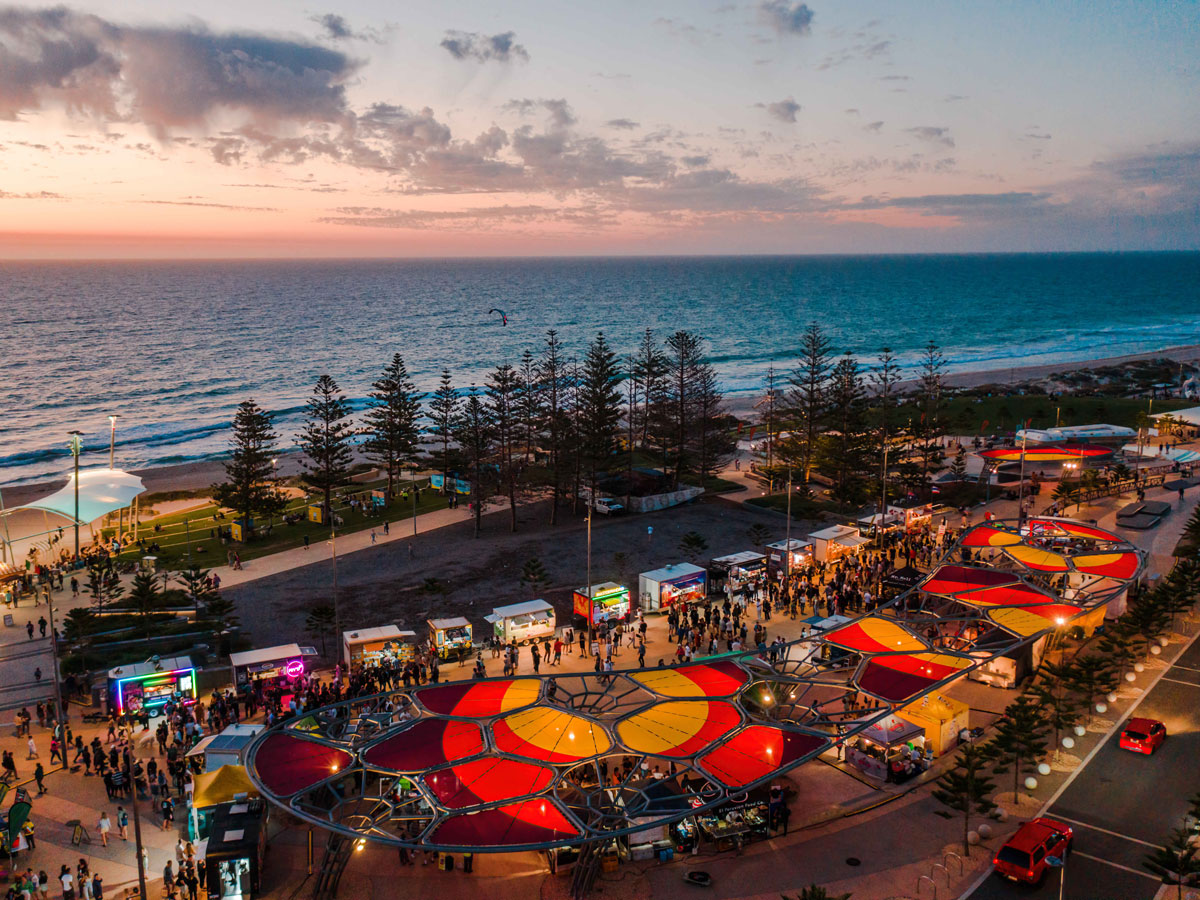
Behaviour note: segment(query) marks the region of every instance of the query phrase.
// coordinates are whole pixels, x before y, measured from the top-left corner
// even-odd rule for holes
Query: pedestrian
[[[177,894],[176,881],[174,874],[172,861],[168,860],[163,871],[163,886],[168,900],[174,900]]]
[[[373,527],[370,532],[370,542],[373,546],[376,543],[377,539],[376,531]]]
[[[42,671],[40,666],[36,666],[34,672],[34,676],[35,682],[40,682],[42,675]]]
[[[15,764],[15,760],[11,752],[4,750],[0,759],[0,767],[4,768],[6,780],[15,782],[18,778],[18,775]]]
[[[69,866],[63,864],[60,874],[59,879],[62,885],[62,890],[63,900],[74,900],[74,877]]]
[[[29,640],[33,640],[34,636],[34,625],[32,621],[26,623],[26,628]]]
[[[310,536],[307,534],[305,534],[303,540],[303,550],[308,551],[310,547]]]
[[[28,752],[27,759],[30,760],[35,759],[39,757],[34,739],[31,734],[27,742]]]
[[[65,757],[61,750],[57,737],[52,737],[50,744],[50,760],[52,764],[57,760],[61,766],[66,766],[66,762]]]
[[[167,830],[173,825],[174,817],[174,801],[169,797],[165,797],[161,802],[161,812],[163,820],[162,825],[163,831]]]
[[[108,835],[111,830],[111,823],[107,811],[102,811],[98,820],[97,829],[100,835],[103,846],[107,847],[108,843]],[[121,813],[121,808],[118,806],[118,817]],[[125,839],[123,833],[121,838]]]
[[[39,795],[46,793],[46,790],[43,783],[45,772],[42,763],[39,761],[35,767],[34,778],[37,784],[39,792]]]
[[[119,831],[119,835],[122,840],[127,840],[128,818],[128,814],[122,806],[117,806],[117,824]]]
[[[46,637],[47,621],[43,616],[39,617],[38,624],[40,632],[40,636],[44,638]]]

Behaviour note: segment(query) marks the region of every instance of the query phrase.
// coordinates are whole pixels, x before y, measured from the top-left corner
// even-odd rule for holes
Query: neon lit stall
[[[679,563],[639,574],[639,587],[640,607],[643,612],[664,612],[676,604],[683,605],[703,601],[707,592],[707,573],[705,569],[686,563]]]
[[[743,551],[710,560],[708,570],[710,591],[723,591],[730,596],[741,592],[750,584],[765,578],[767,566],[765,555],[752,551]]]
[[[274,682],[283,688],[297,680],[308,670],[306,658],[316,656],[316,649],[292,643],[230,654],[230,658],[234,684],[239,688],[246,689],[259,682],[265,687]]]
[[[789,571],[794,574],[800,571],[812,562],[813,546],[811,542],[793,538],[789,541],[782,541],[767,545],[767,571],[772,578],[786,575]]]
[[[631,610],[629,589],[613,582],[604,582],[586,587],[582,587],[573,591],[573,609],[575,613],[594,625],[600,622],[625,618]]]
[[[343,632],[343,660],[351,669],[366,666],[377,665],[386,660],[406,662],[413,660],[416,640],[416,632],[400,630],[395,624]]]
[[[869,542],[868,538],[862,536],[857,527],[846,525],[836,525],[808,535],[814,546],[814,555],[817,560],[823,562],[832,562],[845,556],[857,553]]]
[[[107,677],[107,693],[110,712],[122,715],[155,717],[162,714],[162,708],[170,702],[194,703],[197,697],[196,672],[189,656],[155,659],[109,670]]]

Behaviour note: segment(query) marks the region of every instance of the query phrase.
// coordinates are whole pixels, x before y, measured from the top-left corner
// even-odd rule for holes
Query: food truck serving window
[[[177,693],[185,704],[194,702],[196,693],[194,669],[191,668],[131,677],[119,680],[116,685],[115,696],[118,714],[135,713],[164,707]]]

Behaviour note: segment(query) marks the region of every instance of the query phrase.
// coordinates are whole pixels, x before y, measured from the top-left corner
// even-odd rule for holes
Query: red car
[[[1128,721],[1121,733],[1119,744],[1120,748],[1134,752],[1150,755],[1162,744],[1167,735],[1166,727],[1162,722],[1144,718],[1133,718]]]
[[[1008,842],[1000,848],[993,860],[994,868],[997,874],[1012,881],[1030,884],[1041,884],[1049,867],[1046,861],[1047,857],[1065,858],[1073,842],[1073,831],[1069,825],[1044,817],[1040,817],[1023,824]]]

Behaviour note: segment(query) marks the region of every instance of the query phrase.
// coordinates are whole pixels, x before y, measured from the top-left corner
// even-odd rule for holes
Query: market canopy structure
[[[1090,444],[1061,444],[1053,445],[1047,444],[1030,447],[1012,446],[989,449],[978,452],[980,457],[991,462],[1018,462],[1023,458],[1030,464],[1086,460],[1111,456],[1113,452],[1112,448]]]
[[[76,518],[75,479],[73,474],[69,477],[67,485],[51,495],[28,504],[2,511],[5,515],[24,510],[38,510],[59,516],[82,525],[90,523],[109,513],[128,507],[134,498],[146,490],[140,477],[120,470],[105,468],[83,470],[79,472],[78,518]]]
[[[974,668],[1067,624],[1117,597],[1142,570],[1142,554],[1116,534],[1074,520],[1039,518],[1022,523],[995,521],[970,529],[919,582],[869,614],[790,645],[774,664],[752,652],[668,668],[475,680],[393,691],[334,704],[280,724],[260,735],[247,753],[249,776],[266,798],[338,837],[454,852],[494,852],[580,845],[639,831],[717,807],[824,752],[836,743],[886,723],[895,711],[938,690]]]

